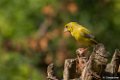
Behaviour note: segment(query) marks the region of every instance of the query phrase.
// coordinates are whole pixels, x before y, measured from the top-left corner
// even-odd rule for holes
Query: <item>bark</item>
[[[73,59],[66,59],[65,61],[63,75],[63,80],[112,80],[110,79],[119,80],[120,78],[119,70],[120,62],[120,52],[117,48],[115,51],[113,55],[110,63],[108,63],[109,57],[110,59],[109,53],[105,48],[103,44],[98,44],[93,50],[93,52],[89,55],[90,52],[88,51],[83,52],[78,49],[76,52],[77,56],[77,58]],[[53,71],[48,71],[49,75],[48,76],[52,75],[52,76],[48,78],[52,78],[49,80],[58,80],[53,74]],[[47,66],[50,67],[50,66],[51,65]],[[53,70],[52,68],[51,70]],[[62,79],[58,79],[60,80]]]

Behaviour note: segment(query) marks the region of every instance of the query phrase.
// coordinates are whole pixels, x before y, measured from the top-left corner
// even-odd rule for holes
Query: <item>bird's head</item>
[[[67,24],[64,26],[64,32],[72,32],[73,30],[76,26],[77,25],[79,24],[75,22],[71,22]]]

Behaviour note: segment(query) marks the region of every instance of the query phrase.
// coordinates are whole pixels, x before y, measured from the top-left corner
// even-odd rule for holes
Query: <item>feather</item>
[[[88,34],[84,33],[84,37],[86,38],[90,38],[94,39],[94,36],[92,34]]]

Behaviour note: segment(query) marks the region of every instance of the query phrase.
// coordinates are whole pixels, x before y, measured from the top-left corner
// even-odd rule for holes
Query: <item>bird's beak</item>
[[[68,31],[67,28],[64,28],[64,32],[67,32]]]

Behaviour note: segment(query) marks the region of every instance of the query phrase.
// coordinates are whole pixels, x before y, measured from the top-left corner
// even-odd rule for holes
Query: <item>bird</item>
[[[64,27],[64,32],[70,32],[70,34],[81,44],[79,45],[83,47],[82,49],[82,51],[85,51],[86,49],[84,47],[88,47],[93,46],[98,44],[98,43],[95,39],[95,38],[92,34],[90,30],[89,30],[85,27],[81,25],[76,22],[71,22],[67,23]]]

